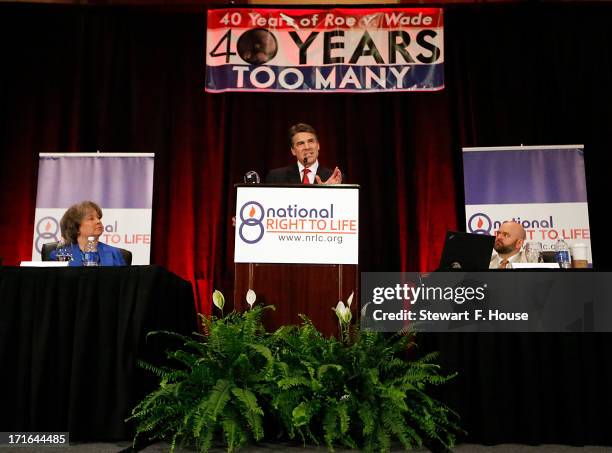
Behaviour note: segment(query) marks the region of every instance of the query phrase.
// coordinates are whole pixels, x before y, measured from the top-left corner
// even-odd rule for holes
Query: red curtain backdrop
[[[461,146],[585,143],[594,259],[598,263],[598,245],[603,244],[607,201],[606,189],[612,113],[611,32],[605,20],[612,11],[609,5],[465,5],[448,8],[445,13],[446,90],[434,93],[330,94],[205,94],[204,89],[205,14],[128,8],[67,7],[0,4],[0,8],[0,153],[0,253],[6,266],[30,259],[39,152],[155,152],[152,261],[193,282],[201,312],[210,312],[209,294],[213,287],[232,294],[234,186],[249,169],[265,175],[268,170],[292,162],[285,131],[295,122],[310,122],[319,132],[322,165],[341,167],[351,183],[361,184],[361,234],[360,259],[362,271],[435,270],[446,230],[464,227]]]

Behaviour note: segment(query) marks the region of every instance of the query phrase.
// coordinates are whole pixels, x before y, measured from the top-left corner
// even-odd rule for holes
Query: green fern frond
[[[293,422],[296,427],[304,426],[308,424],[312,418],[314,414],[318,413],[320,407],[320,403],[314,399],[309,401],[302,402],[292,410],[292,414]]]
[[[333,452],[333,444],[338,434],[337,432],[338,428],[338,422],[337,424],[338,414],[336,405],[332,402],[328,402],[324,410],[323,419],[323,427],[325,443],[329,450]]]
[[[310,385],[310,380],[302,376],[296,376],[292,377],[289,377],[278,380],[277,384],[280,389],[285,390],[298,386],[302,386],[309,387]]]
[[[180,340],[183,342],[186,342],[190,340],[190,337],[185,335],[170,331],[162,330],[158,330],[154,331],[151,331],[146,334],[146,338],[160,335],[163,336]]]
[[[374,433],[377,421],[378,411],[373,408],[367,401],[359,407],[357,411],[362,424],[362,432],[364,436],[368,436]]]
[[[388,431],[384,427],[380,426],[376,433],[375,439],[376,439],[378,450],[381,452],[389,452],[391,447],[391,437]]]
[[[267,365],[271,365],[274,361],[274,358],[269,348],[268,347],[261,344],[249,344],[248,347],[255,351],[259,354],[264,358],[265,358]]]
[[[212,390],[206,404],[206,412],[212,419],[216,419],[219,414],[220,414],[230,398],[230,392],[232,388],[231,382],[225,379],[219,379]]]
[[[338,404],[337,408],[338,412],[339,424],[339,430],[342,435],[346,435],[348,433],[350,425],[350,420],[351,418],[349,414],[349,408],[347,402],[341,400]]]
[[[137,365],[142,368],[151,373],[159,377],[162,377],[170,371],[168,368],[158,367],[151,364],[147,362],[141,360],[137,360]]]
[[[317,379],[320,380],[325,374],[326,373],[330,371],[342,372],[343,370],[342,366],[335,364],[325,364],[317,368],[316,375]]]
[[[261,440],[264,434],[262,416],[263,418],[264,413],[260,406],[258,405],[256,396],[248,389],[232,388],[232,392],[242,404],[247,422],[252,431],[255,440]]]
[[[407,410],[407,406],[405,400],[406,396],[405,392],[401,389],[397,387],[393,386],[386,386],[382,392],[381,396],[387,400],[387,404],[391,404],[398,409],[403,411]]]
[[[196,437],[196,445],[199,450],[203,452],[207,452],[211,449],[214,436],[214,432],[211,428],[211,430],[207,430],[200,432],[200,435]]]
[[[195,408],[187,419],[193,419],[193,429],[192,433],[195,438],[200,438],[203,430],[209,431],[230,398],[231,383],[227,380],[223,379],[219,379],[209,394],[208,398],[202,399],[196,408]]]
[[[223,420],[222,425],[223,432],[228,452],[232,452],[235,451],[243,445],[245,444],[248,439],[244,432],[240,427],[236,420],[232,418],[227,418]]]

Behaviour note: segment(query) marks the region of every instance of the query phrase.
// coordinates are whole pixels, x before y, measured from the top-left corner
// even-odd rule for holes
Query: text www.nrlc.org
[[[309,234],[311,235],[279,235],[278,237],[279,241],[290,242],[324,242],[331,243],[342,244],[343,240],[343,236],[337,235],[339,236],[333,235]]]

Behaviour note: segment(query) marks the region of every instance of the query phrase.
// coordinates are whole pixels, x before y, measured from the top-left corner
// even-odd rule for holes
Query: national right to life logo
[[[55,241],[59,241],[60,230],[60,226],[58,221],[55,217],[49,216],[45,216],[38,221],[35,228],[35,245],[37,252],[41,253],[42,248],[42,244],[49,242]]]
[[[485,234],[490,235],[493,223],[489,216],[483,213],[474,213],[470,218],[468,222],[468,229],[470,233]]]
[[[264,213],[264,207],[259,203],[255,201],[247,201],[241,208],[239,214],[241,222],[238,233],[240,238],[246,243],[251,244],[257,243],[263,238],[265,230],[263,225]]]

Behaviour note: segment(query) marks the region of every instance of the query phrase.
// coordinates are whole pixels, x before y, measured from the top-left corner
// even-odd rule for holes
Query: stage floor
[[[473,444],[460,444],[452,450],[457,453],[582,453],[607,453],[612,452],[612,447],[587,446],[582,447],[559,445],[550,445],[532,446],[516,444],[503,444],[492,446],[488,446]],[[45,447],[43,452],[48,453],[70,452],[79,453],[109,453],[128,452],[131,445],[128,441],[113,443],[81,443],[72,445],[68,448],[59,448]],[[328,451],[323,447],[310,446],[304,447],[300,445],[276,443],[263,443],[256,446],[249,446],[239,451],[245,453],[268,453],[272,452],[303,453],[322,453]],[[149,453],[165,453],[169,451],[169,444],[165,442],[159,442],[145,448],[140,452]],[[19,448],[19,453],[40,453],[41,449]],[[175,453],[193,453],[196,450],[176,448]],[[358,450],[341,449],[337,448],[336,453],[348,453],[358,452]],[[227,450],[219,447],[211,449],[210,453],[221,453]],[[414,449],[412,453],[425,453],[430,451],[426,449]],[[406,451],[398,447],[397,449],[392,449],[391,453],[397,453]],[[0,448],[0,452],[4,449]]]

